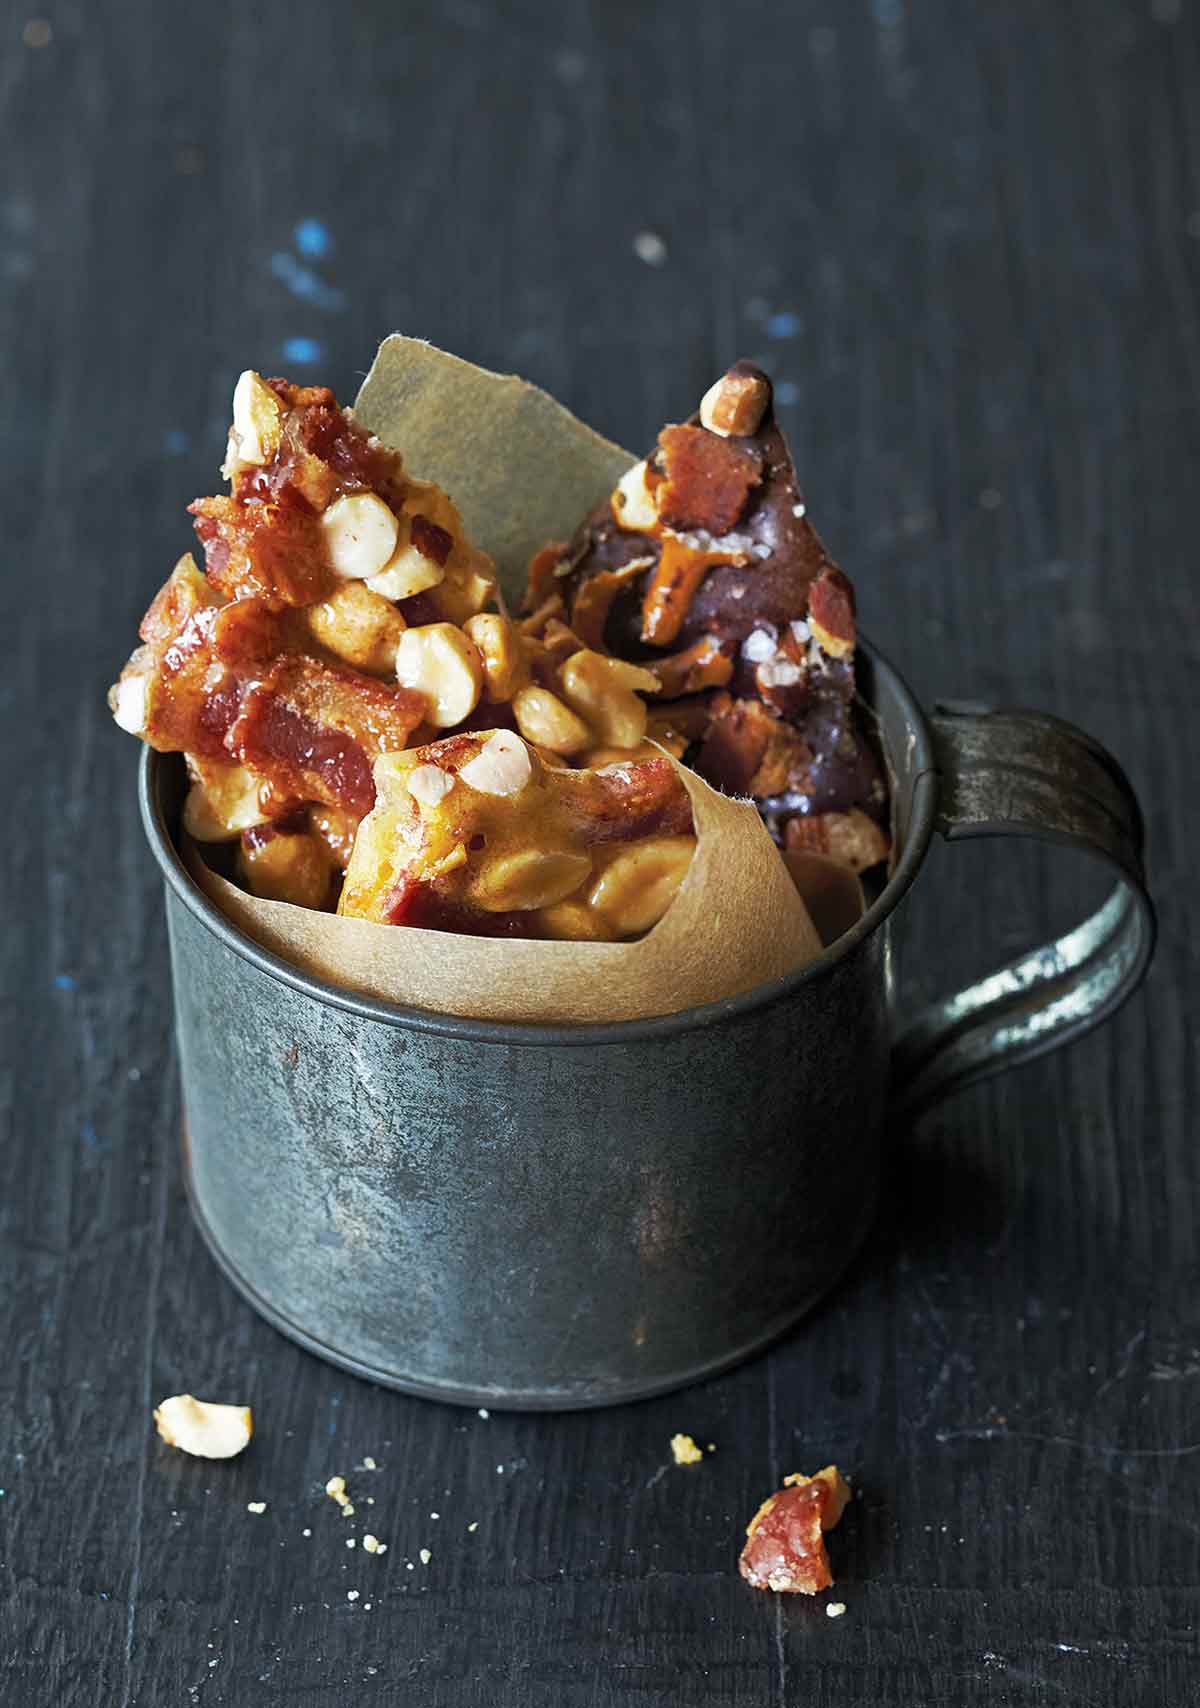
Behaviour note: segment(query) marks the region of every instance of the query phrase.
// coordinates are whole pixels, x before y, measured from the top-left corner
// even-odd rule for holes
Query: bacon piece
[[[430,559],[440,567],[444,567],[450,555],[454,542],[452,534],[422,514],[417,514],[412,518],[411,531],[412,543],[422,555]]]
[[[258,595],[282,605],[303,606],[324,600],[336,584],[336,577],[328,566],[316,512],[293,502],[250,500],[222,496],[195,500],[188,508],[196,518],[196,531],[205,549],[208,580],[227,599]]]
[[[857,872],[865,871],[886,858],[891,844],[883,827],[857,807],[847,812],[828,812],[794,816],[787,820],[784,832],[784,846],[787,851],[800,850],[821,854]]]
[[[653,834],[670,835],[687,833],[692,827],[691,802],[670,760],[659,757],[615,764],[596,771],[563,772],[556,775],[562,798],[583,828],[589,844],[629,841]]]
[[[696,768],[706,780],[726,793],[748,795],[763,804],[778,796],[815,798],[817,755],[813,743],[814,733],[825,739],[823,722],[815,720],[814,729],[775,716],[761,701],[716,695],[712,703],[712,717],[695,760]],[[790,811],[804,810],[793,797]]]
[[[402,750],[424,715],[424,696],[303,655],[281,655],[243,695],[237,719],[225,740],[230,755],[267,779],[276,793],[328,803],[361,818],[373,807],[375,795],[370,766],[381,754]]]
[[[383,753],[404,747],[425,713],[423,695],[295,650],[297,615],[253,596],[219,605],[190,559],[183,559],[154,601],[142,625],[149,639],[126,670],[146,679],[144,739],[161,751],[182,751],[199,759],[242,763],[263,780],[276,801],[312,800],[343,809],[358,821],[374,803],[371,763]]]
[[[764,757],[771,731],[769,716],[757,702],[734,701],[727,695],[717,695],[711,703],[710,720],[697,761],[699,771],[713,786],[733,795],[746,795]]]
[[[812,1594],[831,1586],[833,1579],[822,1534],[838,1524],[849,1498],[849,1489],[835,1466],[826,1467],[811,1478],[796,1473],[785,1478],[784,1488],[767,1499],[759,1508],[750,1523],[739,1563],[740,1573],[753,1588]]]
[[[661,479],[655,482],[655,460],[647,471],[659,519],[667,528],[703,530],[717,537],[731,532],[744,510],[750,491],[762,480],[762,458],[757,449],[743,443],[735,444],[696,425],[667,426],[659,433],[657,462],[661,465]]]

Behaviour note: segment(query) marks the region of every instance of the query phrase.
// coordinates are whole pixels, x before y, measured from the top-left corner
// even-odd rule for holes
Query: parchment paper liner
[[[475,938],[342,918],[251,897],[210,870],[192,847],[184,850],[192,875],[220,910],[259,944],[320,978],[384,1000],[464,1017],[547,1023],[600,1023],[665,1014],[731,996],[799,968],[823,949],[804,902],[752,804],[722,797],[680,765],[693,805],[699,844],[688,875],[667,916],[644,939],[630,944],[568,943]],[[516,377],[495,375],[417,341],[396,334],[383,342],[354,408],[360,422],[401,451],[412,474],[444,486],[460,508],[469,539],[494,556],[509,601],[519,601],[529,558],[550,538],[566,538],[636,458],[593,433],[548,395]]]

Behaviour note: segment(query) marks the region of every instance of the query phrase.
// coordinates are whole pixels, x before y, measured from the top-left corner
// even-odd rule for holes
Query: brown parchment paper
[[[396,334],[384,339],[353,408],[357,421],[402,452],[406,468],[417,478],[434,481],[448,492],[461,513],[468,539],[494,558],[509,603],[517,604],[523,595],[529,559],[550,539],[569,539],[590,509],[605,498],[637,457],[599,436],[545,392],[516,376],[492,373],[416,339]]]
[[[184,849],[193,876],[218,908],[260,945],[322,979],[383,1000],[471,1018],[548,1023],[600,1023],[665,1014],[732,996],[800,967],[819,955],[823,945],[799,891],[752,804],[723,797],[683,766],[677,768],[692,800],[698,845],[688,876],[665,917],[644,939],[626,945],[475,938],[332,916],[250,896],[209,869],[194,847]],[[495,558],[510,599],[521,596],[528,559],[550,538],[567,538],[635,458],[596,435],[545,393],[515,377],[492,374],[419,341],[395,334],[383,342],[354,408],[358,420],[403,453],[410,472],[446,487],[460,509],[469,538]]]
[[[208,869],[194,849],[187,851],[192,873],[219,909],[258,943],[309,972],[370,996],[426,1009],[494,1020],[597,1023],[669,1013],[736,994],[803,965],[821,952],[822,944],[803,902],[752,804],[721,797],[691,771],[677,767],[691,798],[699,843],[689,873],[666,916],[645,938],[630,944],[573,943],[477,938],[338,917],[249,896]]]

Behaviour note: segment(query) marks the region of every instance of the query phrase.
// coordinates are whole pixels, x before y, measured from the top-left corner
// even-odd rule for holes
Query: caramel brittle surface
[[[476,934],[609,941],[638,936],[658,922],[683,881],[695,847],[690,800],[670,760],[660,757],[619,763],[597,770],[567,770],[507,729],[456,734],[434,744],[381,758],[375,769],[378,803],[359,830],[339,909],[346,916]]]

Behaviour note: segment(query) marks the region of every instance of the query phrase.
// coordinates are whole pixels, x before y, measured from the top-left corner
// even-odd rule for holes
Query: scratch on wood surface
[[[1144,1344],[1148,1332],[1145,1326],[1141,1326],[1130,1338],[1126,1344],[1118,1368],[1095,1392],[1092,1402],[1094,1406],[1113,1387],[1127,1378],[1132,1368],[1135,1353]]]
[[[146,1319],[142,1348],[140,1422],[145,1433],[154,1408],[154,1360],[160,1287],[166,1242],[169,1176],[166,1157],[158,1158],[155,1202],[144,1300]],[[153,1447],[143,1438],[134,1492],[129,1585],[127,1594],[124,1642],[124,1681],[122,1708],[131,1708],[134,1687],[133,1664],[141,1574],[148,1468]],[[164,1074],[163,1094],[159,1101],[160,1130],[169,1130],[176,1105],[174,1071]]]
[[[1200,1451],[1200,1442],[1159,1448],[1130,1448],[1091,1442],[1078,1438],[994,1425],[935,1432],[935,1440],[944,1444],[960,1440],[992,1441],[997,1440],[1032,1441],[1069,1448],[1089,1456],[1110,1459],[1169,1459],[1187,1457]]]
[[[776,1368],[774,1360],[768,1360],[766,1368],[766,1388],[768,1423],[768,1454],[773,1488],[779,1488],[783,1475],[779,1459]],[[788,1661],[787,1656],[783,1601],[780,1595],[771,1593],[775,1658],[777,1673],[777,1698],[780,1708],[787,1708]]]

